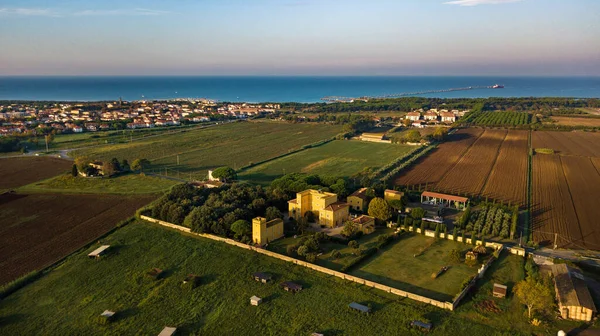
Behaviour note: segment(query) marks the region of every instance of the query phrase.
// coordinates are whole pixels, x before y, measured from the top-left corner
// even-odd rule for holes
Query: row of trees
[[[497,204],[488,204],[483,205],[480,211],[474,212],[471,214],[470,208],[459,218],[458,223],[459,227],[463,228],[467,231],[472,231],[479,235],[491,235],[495,237],[508,238],[513,228],[516,228],[516,222],[518,219],[518,208],[508,209],[510,208]]]
[[[116,158],[112,158],[111,160],[103,162],[100,170],[95,166],[92,165],[92,160],[86,157],[77,157],[72,168],[72,175],[77,177],[79,172],[81,172],[87,176],[94,176],[102,174],[102,175],[110,177],[115,175],[132,171],[142,171],[150,166],[150,161],[144,158],[140,159],[135,159],[131,165],[129,164],[128,160],[124,159],[120,161]]]

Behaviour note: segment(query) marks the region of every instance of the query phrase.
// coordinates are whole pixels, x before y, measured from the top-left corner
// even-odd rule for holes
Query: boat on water
[[[500,89],[504,88],[504,85],[502,85],[496,84],[491,87],[494,89]]]

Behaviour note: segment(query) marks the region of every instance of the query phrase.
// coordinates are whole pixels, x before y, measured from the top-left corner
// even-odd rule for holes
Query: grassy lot
[[[330,335],[421,335],[420,331],[409,328],[409,322],[415,319],[433,322],[434,328],[430,335],[500,335],[551,334],[556,330],[530,327],[515,331],[513,321],[502,322],[503,327],[486,325],[457,314],[318,273],[298,266],[217,242],[190,236],[142,222],[135,222],[120,229],[101,241],[112,246],[110,253],[100,260],[89,260],[86,255],[99,244],[71,256],[61,265],[40,279],[13,294],[0,302],[0,334],[40,334],[54,335],[65,334],[94,335],[158,334],[164,326],[177,326],[181,334],[230,335],[264,334],[269,335],[307,335],[314,331]],[[191,272],[202,276],[201,286],[191,291],[180,288],[181,280]],[[278,288],[278,282],[292,280],[303,284],[305,289],[296,295],[287,293]],[[274,284],[261,284],[251,279],[250,275],[258,270],[275,274]],[[96,322],[96,317],[106,309],[117,311],[116,320],[107,326]],[[370,305],[375,312],[368,316],[350,310],[347,306],[352,301]],[[144,274],[153,267],[161,268],[167,272],[161,280],[153,281]],[[253,295],[264,298],[264,303],[257,307],[250,306],[249,297]]]
[[[325,267],[339,271],[342,267],[353,259],[357,257],[354,250],[346,245],[330,241],[329,242],[320,244],[319,247],[323,253],[318,258],[317,264]],[[364,235],[357,240],[361,249],[366,250],[366,249],[377,246],[377,237],[380,235],[393,233],[394,229],[379,229],[373,233],[368,235]],[[300,236],[296,238],[288,237],[274,241],[269,244],[269,250],[286,255],[286,250],[287,246],[293,245],[298,243],[302,237]],[[334,250],[338,250],[342,256],[337,259],[331,258],[331,252]]]
[[[438,300],[452,301],[453,297],[460,292],[461,286],[464,281],[477,273],[477,267],[469,267],[463,263],[454,264],[450,261],[449,252],[454,249],[467,250],[473,246],[442,239],[436,239],[409,233],[391,246],[385,247],[381,253],[365,262],[350,273],[357,276]],[[432,273],[436,273],[445,265],[451,268],[436,279],[431,278]]]
[[[157,177],[146,176],[134,173],[111,178],[94,178],[74,177],[70,174],[66,174],[42,181],[30,184],[20,188],[18,192],[25,193],[47,192],[52,193],[85,193],[130,194],[150,194],[163,192],[167,190],[178,182]]]
[[[285,173],[300,172],[314,174],[350,176],[361,171],[366,168],[378,168],[407,153],[415,147],[396,144],[386,144],[357,141],[340,141],[332,142],[272,161],[262,164],[247,170],[240,174],[240,179],[267,184],[276,178],[281,176]]]
[[[137,158],[146,158],[152,161],[152,169],[163,170],[167,168],[174,169],[193,178],[204,178],[207,170],[224,165],[228,165],[235,168],[283,154],[308,144],[330,138],[341,131],[341,127],[322,124],[299,124],[268,122],[242,122],[216,126],[200,130],[194,130],[126,143],[95,147],[74,151],[71,155],[76,156],[84,155],[94,159],[105,160],[115,157],[120,160],[127,159],[131,162]],[[172,170],[169,174],[177,174]]]

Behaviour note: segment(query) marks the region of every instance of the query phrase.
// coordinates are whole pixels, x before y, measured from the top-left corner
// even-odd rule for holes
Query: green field
[[[472,246],[448,240],[432,238],[409,233],[393,244],[384,248],[382,252],[375,257],[370,259],[351,272],[350,274],[438,300],[451,302],[454,296],[460,292],[462,283],[471,276],[477,274],[477,267],[470,267],[462,263],[454,264],[449,259],[449,252],[454,249],[458,249],[462,251],[472,248]],[[451,268],[436,279],[431,278],[432,273],[439,271],[444,265]]]
[[[74,177],[69,174],[64,174],[45,180],[33,183],[19,188],[19,192],[26,193],[36,192],[62,193],[119,194],[151,194],[164,192],[174,185],[180,183],[182,183],[158,177],[146,176],[132,173],[116,177],[108,178],[96,178]]]
[[[312,174],[317,174],[343,176],[350,176],[368,167],[376,169],[411,151],[414,147],[396,144],[386,144],[349,140],[345,141],[337,140],[332,142],[256,166],[245,171],[240,174],[240,179],[267,184],[274,179],[281,176],[285,173],[300,172]]]
[[[431,335],[516,335],[528,333],[518,331],[511,325],[491,328],[475,320],[470,311],[453,313],[322,274],[308,269],[224,244],[188,235],[142,222],[135,222],[124,227],[85,250],[72,255],[62,264],[40,279],[0,301],[0,335],[34,334],[61,335],[71,334],[84,335],[156,335],[165,326],[177,326],[182,334],[221,335],[307,335],[314,331],[328,335],[421,335],[420,331],[409,327],[409,322],[415,319],[432,322],[434,326]],[[180,288],[181,281],[190,272],[202,276],[201,285],[192,291]],[[287,280],[296,281],[304,285],[304,290],[296,295],[281,291],[277,283]],[[91,260],[85,255],[100,244],[111,244],[112,250],[101,260]],[[273,284],[260,284],[249,276],[256,271],[270,272],[276,277]],[[373,314],[366,316],[350,310],[347,306],[352,301],[372,306]],[[116,320],[108,325],[100,325],[96,319],[106,309],[117,311]],[[166,271],[163,279],[154,281],[144,274],[154,266]],[[264,298],[264,303],[257,307],[250,306],[249,299],[252,294]],[[551,334],[543,328],[534,328],[536,334]],[[526,325],[524,331],[531,332],[530,327]]]
[[[341,127],[322,124],[298,124],[271,122],[240,122],[194,130],[126,143],[100,146],[74,151],[71,156],[86,156],[93,159],[106,160],[115,157],[121,160],[126,158],[130,162],[137,158],[146,158],[152,161],[152,169],[164,172],[165,168],[170,168],[169,174],[176,176],[178,171],[186,178],[204,179],[207,170],[224,165],[228,165],[234,168],[238,168],[253,162],[257,162],[298,149],[304,145],[331,138],[341,131]],[[179,156],[179,165],[176,164]]]

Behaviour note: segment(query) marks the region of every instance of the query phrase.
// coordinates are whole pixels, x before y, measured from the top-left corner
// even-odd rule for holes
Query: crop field
[[[0,188],[13,188],[25,185],[33,182],[52,177],[70,170],[73,163],[62,159],[46,157],[25,157],[21,158],[14,158],[0,159]]]
[[[384,248],[384,252],[370,259],[350,273],[356,276],[438,300],[452,301],[453,297],[460,292],[462,283],[468,278],[477,273],[477,267],[470,267],[462,263],[451,263],[449,256],[451,250],[456,249],[466,252],[471,246],[449,240],[426,237],[412,233],[388,247]],[[431,274],[438,272],[442,267],[450,265],[449,269],[436,279],[432,279]]]
[[[73,152],[72,156],[84,156],[100,160],[109,160],[114,157],[120,160],[127,159],[131,162],[136,158],[148,158],[152,163],[152,169],[159,170],[170,168],[197,179],[203,179],[207,170],[226,165],[237,168],[256,162],[287,153],[292,150],[298,149],[305,145],[331,138],[341,131],[341,127],[321,124],[298,124],[271,122],[240,122],[233,123],[146,139],[123,144],[109,145],[80,150]]]
[[[511,112],[504,111],[500,112],[481,112],[476,115],[470,122],[475,125],[488,126],[513,126],[526,125],[531,122],[531,114],[524,112]]]
[[[143,196],[137,196],[133,198],[117,196],[36,194],[27,195],[17,194],[6,194],[0,196],[0,270],[0,284],[6,283],[32,271],[41,269],[64,257],[110,230],[120,221],[132,216],[136,209],[150,202],[155,197]]]
[[[412,320],[430,321],[435,325],[430,335],[490,335],[490,326],[483,321],[473,319],[471,311],[449,312],[329,276],[295,265],[252,252],[205,239],[186,235],[142,222],[134,222],[118,230],[87,250],[72,255],[59,267],[0,302],[0,334],[36,334],[43,329],[45,334],[114,335],[142,334],[147,335],[158,334],[164,326],[176,326],[180,334],[225,335],[308,335],[314,331],[330,335],[421,335],[421,331],[408,327]],[[516,306],[514,322],[493,327],[495,332],[513,335],[549,334],[556,328],[533,327],[526,323],[522,306]],[[85,255],[101,243],[113,246],[101,260],[91,260]],[[185,290],[180,284],[187,274],[198,274],[201,278],[199,288]],[[297,294],[286,293],[279,287],[279,283],[287,280],[301,283],[305,288]],[[347,308],[350,301],[372,306],[373,314],[363,315]],[[274,283],[263,284],[253,280],[250,275],[258,271],[274,274]],[[98,315],[107,309],[116,311],[115,320],[107,325],[98,323]],[[166,272],[160,280],[153,280],[144,274],[154,266]],[[264,302],[256,307],[250,305],[249,298],[254,295],[263,298]]]
[[[374,143],[353,140],[349,141],[336,140],[327,144],[306,150],[253,167],[240,174],[240,179],[263,183],[269,183],[274,179],[286,173],[299,172],[314,174],[342,176],[351,176],[367,168],[377,169],[399,157],[404,155],[415,148],[407,145]]]
[[[510,130],[500,148],[500,151],[494,166],[483,191],[483,195],[492,199],[508,201],[521,206],[525,206],[527,201],[526,193],[527,185],[527,167],[528,145],[528,131],[514,131]]]
[[[402,173],[395,181],[395,185],[411,185],[428,184],[433,185],[439,181],[447,171],[451,169],[468,149],[478,138],[483,133],[482,129],[462,129],[451,135],[447,141],[443,143],[435,150],[408,170]]]
[[[37,182],[21,187],[18,191],[22,193],[66,193],[109,194],[151,194],[163,192],[167,190],[174,185],[180,183],[172,180],[134,173],[108,178],[87,178],[78,176],[74,178],[70,173],[57,176],[53,178]]]
[[[558,155],[573,155],[593,157],[600,157],[600,133],[584,132],[555,132],[537,131],[532,133],[532,148],[548,148],[553,149]]]
[[[441,190],[455,194],[465,194],[476,195],[480,194],[498,157],[499,149],[507,134],[506,130],[495,130],[487,129],[452,168],[447,173],[436,186]]]
[[[596,127],[600,127],[600,118],[588,118],[568,117],[556,116],[552,116],[552,120],[557,122],[555,124],[566,126],[577,126]]]

